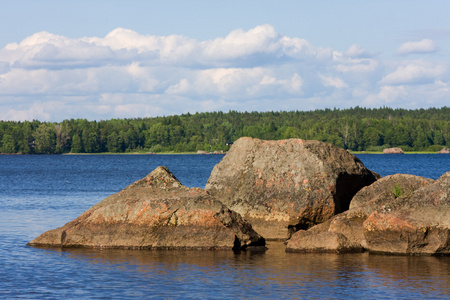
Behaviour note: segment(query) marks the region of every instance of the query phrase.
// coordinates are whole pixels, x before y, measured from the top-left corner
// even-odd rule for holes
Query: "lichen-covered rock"
[[[416,190],[425,186],[433,182],[433,180],[418,176],[403,174],[395,174],[380,179],[369,186],[363,188],[355,195],[351,202],[349,210],[335,216],[323,223],[310,228],[308,231],[311,236],[308,236],[308,240],[315,239],[315,244],[308,243],[304,243],[305,235],[298,236],[298,232],[294,234],[288,242],[289,251],[316,252],[323,252],[319,249],[327,249],[328,252],[338,252],[340,253],[348,251],[353,252],[359,249],[366,249],[368,246],[364,234],[363,222],[376,210],[385,207],[393,202],[396,198],[406,194],[411,194]],[[332,243],[323,236],[334,237],[337,234],[345,236],[347,243],[353,247],[344,247],[340,244],[336,243]],[[324,235],[323,232],[333,233],[334,235]],[[297,245],[300,245],[300,250],[296,250]],[[310,244],[312,248],[308,248]]]
[[[409,194],[420,188],[421,188],[433,182],[435,180],[418,176],[406,174],[395,174],[384,177],[378,180],[369,186],[363,188],[352,198],[350,205],[350,209],[361,207],[365,212],[370,214],[374,210],[379,208],[383,205],[388,204],[404,194]]]
[[[221,162],[215,166],[205,188],[209,192],[231,209],[239,213],[250,222],[255,230],[267,239],[287,239],[291,233],[301,229],[306,229],[314,225],[325,221],[336,214],[347,210],[351,199],[360,189],[376,181],[374,174],[364,167],[360,160],[345,150],[323,142],[294,139],[275,141],[268,141],[251,138],[241,138],[235,142]]]
[[[376,253],[403,254],[429,254],[450,255],[450,172],[447,172],[435,181],[411,193],[407,193],[397,198],[389,204],[382,207],[373,212],[366,220],[363,225],[368,251]]]
[[[202,189],[185,187],[164,167],[158,167],[146,177],[136,182],[119,192],[108,197],[85,212],[74,220],[61,227],[44,233],[28,244],[34,246],[93,247],[140,249],[233,249],[237,250],[251,246],[264,246],[265,242],[239,214],[230,210]]]

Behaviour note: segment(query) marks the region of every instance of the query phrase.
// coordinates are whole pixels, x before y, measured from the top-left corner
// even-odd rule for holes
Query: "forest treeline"
[[[212,151],[228,150],[230,144],[239,138],[245,136],[267,139],[276,139],[299,138],[324,141],[349,150],[358,151],[380,151],[384,148],[399,147],[406,151],[437,151],[450,145],[450,107],[411,110],[386,108],[371,109],[356,107],[349,109],[329,109],[309,111],[255,112],[210,112],[149,118],[121,119],[114,119],[102,121],[90,121],[83,119],[72,119],[59,122],[22,121],[0,121],[0,153],[46,154],[79,153],[95,153],[110,152],[114,153],[137,152],[196,152],[197,150]]]

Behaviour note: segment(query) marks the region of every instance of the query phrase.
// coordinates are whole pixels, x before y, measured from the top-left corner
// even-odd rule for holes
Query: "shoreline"
[[[71,153],[49,154],[35,154],[13,153],[0,153],[0,156],[6,156],[29,155],[223,155],[227,152],[221,153],[208,153],[186,152],[161,152],[157,153],[149,152],[127,152],[123,153],[105,152],[99,153]],[[394,153],[384,153],[380,151],[350,151],[348,152],[355,155],[362,154],[382,154],[391,155]],[[427,151],[412,151],[406,152],[406,150],[403,154],[445,154],[447,153],[442,153]]]

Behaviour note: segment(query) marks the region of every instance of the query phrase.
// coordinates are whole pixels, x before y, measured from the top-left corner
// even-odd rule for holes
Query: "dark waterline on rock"
[[[204,187],[213,166],[221,159],[222,155],[206,156],[191,155],[121,156],[109,155],[105,156],[0,156],[0,263],[0,297],[34,299],[79,298],[207,298],[226,299],[234,297],[251,299],[270,298],[307,298],[350,299],[363,298],[448,299],[450,282],[450,257],[413,257],[383,256],[363,254],[325,254],[315,255],[284,252],[284,244],[269,242],[267,252],[243,252],[236,254],[231,251],[142,251],[77,249],[65,250],[32,248],[24,245],[43,231],[61,226],[79,215],[91,206],[146,175],[159,165],[166,165],[184,185]],[[435,179],[450,169],[450,155],[376,155],[362,154],[358,156],[368,168],[384,176],[397,173],[408,173]]]

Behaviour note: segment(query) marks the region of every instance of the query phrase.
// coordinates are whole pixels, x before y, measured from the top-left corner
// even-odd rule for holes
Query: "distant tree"
[[[34,133],[35,145],[35,152],[39,154],[54,154],[55,152],[56,138],[55,133],[53,129],[50,124],[42,123],[44,124],[39,125],[39,126]]]
[[[72,137],[72,142],[71,151],[69,152],[74,153],[81,153],[83,152],[83,148],[81,143],[81,139],[79,135],[78,134],[74,134]]]
[[[4,134],[2,139],[1,141],[1,145],[0,152],[3,153],[15,153],[16,151],[14,144],[14,141],[11,135],[9,134]]]
[[[440,130],[436,130],[434,131],[433,132],[433,144],[436,145],[445,145],[445,142],[444,137],[441,131]]]
[[[450,144],[450,107],[412,110],[384,108],[374,109],[356,107],[349,109],[328,109],[311,111],[249,112],[213,112],[138,119],[116,119],[101,121],[89,121],[85,119],[72,119],[57,123],[43,123],[37,120],[29,122],[0,121],[0,150],[27,153],[104,152],[108,151],[115,152],[145,150],[158,152],[165,151],[227,150],[226,144],[231,143],[243,136],[267,139],[277,139],[294,138],[313,139],[331,143],[339,147],[354,150],[379,149],[390,146],[400,146],[405,149],[416,150],[436,149]]]
[[[416,128],[416,132],[415,137],[413,144],[414,149],[417,150],[425,149],[430,146],[430,144],[426,134],[425,133],[423,129],[419,124]]]

